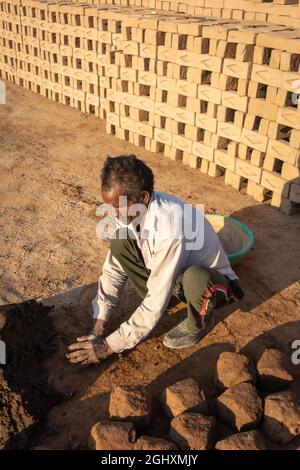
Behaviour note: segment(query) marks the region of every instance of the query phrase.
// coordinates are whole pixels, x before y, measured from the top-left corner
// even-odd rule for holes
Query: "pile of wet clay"
[[[48,386],[48,373],[42,363],[54,352],[54,340],[55,334],[49,313],[51,309],[33,300],[17,304],[12,304],[0,307],[0,338],[6,349],[6,363],[1,365],[0,370],[0,449],[23,449],[30,448],[45,424],[48,410],[60,400],[59,394]]]

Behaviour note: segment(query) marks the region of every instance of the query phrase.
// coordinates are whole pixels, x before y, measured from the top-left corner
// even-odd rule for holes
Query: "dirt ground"
[[[0,304],[15,303],[34,298],[54,307],[50,313],[56,332],[55,340],[56,352],[45,362],[49,375],[49,384],[68,397],[49,411],[46,427],[41,435],[39,445],[51,448],[65,449],[86,448],[89,429],[99,418],[106,417],[109,393],[113,385],[129,383],[149,384],[154,394],[156,406],[159,411],[158,398],[163,387],[179,379],[193,376],[208,393],[213,387],[216,360],[221,352],[227,350],[240,350],[257,359],[265,347],[278,346],[290,354],[292,341],[300,338],[299,230],[300,226],[300,215],[285,216],[267,204],[256,204],[253,199],[226,186],[222,177],[214,179],[183,165],[136,147],[105,134],[105,123],[92,116],[88,116],[12,85],[8,85],[7,105],[0,106],[0,166],[1,234],[0,267],[1,283]],[[99,173],[106,155],[135,153],[154,169],[156,181],[156,189],[174,194],[191,203],[204,203],[206,212],[231,215],[248,224],[255,234],[254,248],[248,256],[236,269],[246,293],[245,299],[238,305],[232,305],[216,312],[218,323],[208,336],[195,346],[186,350],[169,350],[162,345],[162,335],[178,321],[179,315],[184,309],[184,304],[180,304],[166,313],[151,337],[131,351],[110,359],[100,366],[87,368],[69,365],[65,358],[66,346],[79,335],[87,332],[91,324],[91,299],[96,294],[97,282],[108,246],[97,239],[95,230],[97,219],[95,212],[100,199]],[[120,303],[112,329],[123,319],[132,313],[138,301],[132,288],[129,284]],[[158,412],[149,433],[158,436],[167,435],[167,423]],[[299,365],[294,372],[300,376]]]

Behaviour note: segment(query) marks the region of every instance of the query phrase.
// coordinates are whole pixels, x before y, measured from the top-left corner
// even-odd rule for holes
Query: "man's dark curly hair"
[[[152,170],[141,160],[134,155],[112,157],[108,156],[105,161],[101,174],[101,189],[105,191],[111,190],[113,186],[117,184],[121,186],[123,195],[126,195],[131,202],[136,203],[140,201],[140,195],[142,191],[148,191],[151,195],[154,189],[154,176]]]

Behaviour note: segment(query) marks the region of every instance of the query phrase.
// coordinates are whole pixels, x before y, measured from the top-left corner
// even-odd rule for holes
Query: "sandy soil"
[[[250,197],[224,185],[223,178],[213,179],[183,165],[105,135],[105,123],[92,116],[87,116],[12,85],[8,85],[7,105],[0,107],[1,240],[0,263],[1,284],[0,303],[4,304],[36,298],[56,307],[50,312],[57,332],[55,340],[58,351],[47,361],[50,383],[70,398],[52,408],[48,416],[48,423],[40,441],[41,445],[53,448],[85,448],[90,427],[100,418],[107,416],[107,405],[110,389],[115,383],[148,383],[157,398],[163,387],[180,378],[194,376],[206,391],[212,390],[216,360],[223,350],[243,350],[256,359],[266,346],[278,346],[290,353],[291,341],[300,338],[299,230],[300,226],[300,215],[285,216],[267,204],[257,204]],[[107,246],[97,239],[95,229],[97,221],[95,210],[100,200],[99,173],[106,155],[135,153],[153,168],[156,179],[156,189],[174,194],[191,203],[204,203],[206,212],[231,215],[248,224],[253,231],[256,239],[253,250],[236,270],[241,279],[246,296],[242,302],[216,312],[218,323],[212,332],[196,346],[184,351],[170,351],[162,345],[162,335],[177,322],[184,303],[169,310],[150,338],[128,353],[110,359],[105,364],[87,369],[69,365],[65,358],[66,345],[89,329],[91,322],[91,309],[90,302],[96,291],[96,284],[106,252]],[[115,324],[130,314],[138,303],[132,288],[128,286],[116,314]],[[165,435],[168,426],[162,417],[157,417],[150,431],[154,435]],[[295,373],[300,375],[299,366]]]

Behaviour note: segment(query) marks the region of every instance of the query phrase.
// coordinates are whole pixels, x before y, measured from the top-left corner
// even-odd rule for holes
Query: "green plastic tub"
[[[251,249],[254,243],[254,235],[247,225],[234,218],[215,214],[205,214],[205,216],[213,226],[219,237],[223,247],[227,255],[232,266],[236,265],[242,261],[242,260]]]

